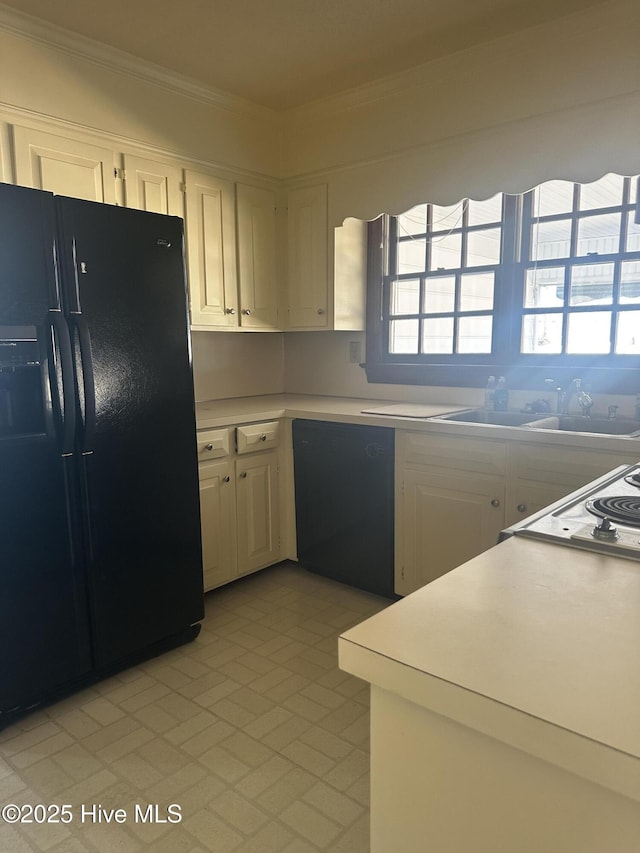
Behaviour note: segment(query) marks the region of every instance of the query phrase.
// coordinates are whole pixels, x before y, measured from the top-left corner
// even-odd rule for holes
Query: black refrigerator
[[[194,403],[181,219],[64,197],[0,183],[0,727],[16,713],[134,661],[195,636],[204,613]]]

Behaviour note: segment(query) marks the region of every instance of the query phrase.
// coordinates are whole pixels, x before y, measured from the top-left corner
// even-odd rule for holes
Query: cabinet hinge
[[[184,194],[186,193],[187,189],[186,183],[184,182],[180,182],[179,185],[179,190]]]
[[[117,167],[114,167],[114,178],[124,180],[126,176],[125,170]]]

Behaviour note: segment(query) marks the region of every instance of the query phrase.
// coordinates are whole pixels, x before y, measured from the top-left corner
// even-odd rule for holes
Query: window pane
[[[571,271],[570,300],[571,305],[586,303],[592,303],[611,304],[613,295],[614,263],[578,266],[573,267]]]
[[[611,321],[612,313],[607,311],[590,313],[570,314],[568,318],[567,353],[576,354],[601,354],[610,352]]]
[[[461,201],[456,204],[451,206],[444,206],[432,205],[432,216],[431,231],[445,231],[462,226],[464,207],[467,202]]]
[[[491,353],[492,322],[493,323],[492,317],[484,316],[478,317],[460,317],[458,325],[458,330],[457,353]]]
[[[452,354],[453,350],[453,318],[427,318],[423,324],[423,331],[422,352],[431,354],[436,353]]]
[[[390,312],[392,315],[403,314],[419,314],[420,282],[417,278],[392,282],[391,287],[391,297]]]
[[[620,214],[605,214],[585,217],[578,222],[577,255],[582,256],[592,253],[600,254],[618,253],[620,246],[620,236],[621,218]]]
[[[615,352],[619,354],[640,354],[640,311],[629,311],[618,314],[618,324],[616,340]]]
[[[556,354],[562,351],[562,314],[524,315],[523,320],[521,342],[521,353]]]
[[[630,203],[635,204],[638,196],[640,180],[640,177],[635,176],[631,178],[630,197]]]
[[[621,263],[621,282],[620,303],[636,303],[640,302],[640,261],[629,261]]]
[[[403,274],[408,273],[421,272],[425,270],[426,254],[426,241],[417,239],[400,242],[397,248],[397,274]]]
[[[418,353],[418,334],[419,324],[417,319],[413,320],[393,320],[390,322],[389,349],[390,353]]]
[[[497,265],[500,261],[501,237],[501,228],[494,228],[481,231],[469,232],[467,239],[467,255],[466,266]]]
[[[533,268],[526,271],[524,307],[555,307],[564,305],[564,267]]]
[[[571,225],[571,220],[565,219],[559,221],[535,224],[532,226],[531,260],[540,260],[569,257],[570,253]]]
[[[455,276],[443,276],[425,279],[425,302],[423,310],[426,313],[436,313],[453,312],[455,305]]]
[[[461,276],[460,299],[460,311],[492,310],[494,302],[494,273],[484,273],[482,274],[465,274]]]
[[[534,190],[533,207],[533,216],[537,217],[571,212],[573,208],[573,195],[574,187],[573,183],[564,181],[555,180],[544,183]]]
[[[438,237],[434,237],[431,243],[431,255],[430,270],[459,268],[461,265],[461,234],[457,233]]]
[[[584,210],[617,206],[622,204],[623,188],[623,176],[613,174],[609,174],[598,180],[589,184],[585,184],[580,187],[580,200],[579,209]]]
[[[640,251],[640,224],[636,224],[633,218],[633,214],[631,214],[628,221],[626,243],[626,252],[635,252]]]
[[[498,194],[492,198],[482,201],[468,200],[468,225],[479,225],[502,221],[502,194]]]
[[[411,235],[425,233],[427,229],[426,225],[427,221],[427,205],[423,204],[415,207],[405,213],[398,216],[398,236]]]

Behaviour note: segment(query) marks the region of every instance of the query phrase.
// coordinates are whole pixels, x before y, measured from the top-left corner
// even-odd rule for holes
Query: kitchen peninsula
[[[340,667],[371,683],[371,851],[377,853],[393,849],[414,853],[432,850],[441,853],[541,853],[633,853],[640,849],[640,574],[638,562],[515,537],[505,541],[345,633],[339,640]]]

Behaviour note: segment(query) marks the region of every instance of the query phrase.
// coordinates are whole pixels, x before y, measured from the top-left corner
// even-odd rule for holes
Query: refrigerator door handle
[[[75,329],[78,342],[82,377],[82,392],[84,416],[84,425],[81,449],[82,454],[93,453],[93,440],[96,424],[96,408],[95,385],[91,341],[87,322],[81,314],[72,313],[71,320]]]
[[[74,450],[75,421],[76,417],[74,385],[73,380],[73,360],[69,329],[64,317],[59,310],[53,309],[49,311],[50,343],[51,350],[50,357],[53,370],[49,372],[48,381],[52,403],[56,403],[60,413],[61,425],[60,445],[62,455],[72,455]]]

